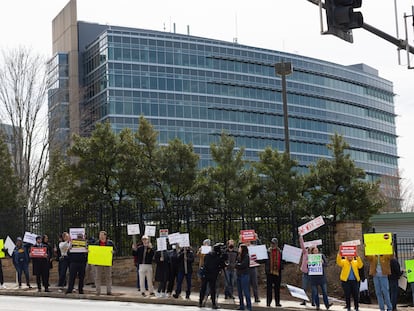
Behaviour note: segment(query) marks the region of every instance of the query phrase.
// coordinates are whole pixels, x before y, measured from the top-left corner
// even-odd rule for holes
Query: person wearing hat
[[[268,258],[265,263],[266,281],[267,292],[266,299],[266,306],[270,307],[272,300],[272,290],[274,290],[275,305],[279,307],[281,306],[280,301],[280,290],[282,271],[282,252],[278,246],[278,239],[274,237],[271,240],[271,245],[268,251]]]
[[[23,242],[21,237],[17,237],[16,242],[15,248],[14,249],[12,255],[13,264],[16,270],[17,274],[18,284],[20,290],[22,287],[22,273],[24,273],[26,281],[27,286],[28,288],[32,288],[30,284],[29,271],[29,260],[30,262],[29,254],[28,250],[26,246]]]

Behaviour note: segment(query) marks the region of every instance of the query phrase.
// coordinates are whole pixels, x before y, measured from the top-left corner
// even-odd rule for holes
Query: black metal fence
[[[225,211],[203,212],[197,207],[193,207],[189,204],[182,204],[168,209],[156,208],[149,210],[140,204],[121,207],[115,209],[97,204],[93,206],[67,209],[57,208],[41,211],[29,219],[24,219],[25,227],[17,235],[22,234],[27,231],[39,234],[47,234],[51,243],[56,243],[60,234],[70,228],[85,228],[87,236],[97,238],[100,230],[106,230],[110,238],[115,242],[117,249],[117,256],[127,256],[131,254],[132,237],[127,235],[127,224],[140,224],[140,233],[144,232],[145,225],[156,226],[157,230],[167,228],[169,233],[189,233],[191,245],[197,248],[207,237],[214,242],[224,242],[229,239],[239,240],[239,233],[241,229],[254,229],[262,243],[268,245],[272,237],[278,237],[280,247],[284,244],[298,245],[297,227],[308,221],[294,218],[293,213],[285,214],[276,212],[268,214],[248,213],[241,215],[237,213],[232,214]],[[326,225],[307,235],[307,240],[322,239],[323,243],[322,251],[327,255],[335,251],[334,234],[334,226],[326,219]],[[1,237],[8,235],[15,239],[7,227],[0,227]],[[3,215],[0,210],[0,219],[7,223],[7,219],[20,216],[11,214]]]
[[[414,238],[407,238],[399,237],[398,234],[394,234],[393,239],[394,243],[394,247],[395,253],[401,266],[401,267],[405,269],[405,261],[407,260],[414,259]]]

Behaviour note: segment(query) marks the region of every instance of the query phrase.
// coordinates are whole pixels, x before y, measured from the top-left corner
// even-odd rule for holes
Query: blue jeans
[[[30,284],[29,272],[29,268],[28,264],[17,264],[15,267],[17,272],[18,284],[20,287],[22,284],[22,273],[24,273],[26,280],[27,285],[29,286]]]
[[[186,293],[186,297],[190,297],[189,296],[191,292],[192,278],[192,273],[183,274],[185,273],[183,271],[179,271],[177,277],[177,281],[176,294],[179,296],[182,290],[182,285],[184,277],[186,278],[187,288]]]
[[[227,270],[226,268],[225,273],[226,274],[225,281],[225,297],[229,297],[229,298],[233,297],[234,287],[236,286],[237,274],[236,270]]]
[[[328,310],[329,306],[329,304],[327,292],[327,283],[325,282],[321,283],[312,285],[312,298],[314,302],[316,307],[319,308],[320,304],[319,299],[318,286],[320,286],[322,291],[323,299],[325,306]]]
[[[246,299],[246,304],[247,310],[251,311],[252,309],[250,293],[250,278],[249,274],[243,274],[237,276],[237,287],[240,304],[240,309],[243,310],[245,309],[244,302],[244,296]]]
[[[384,301],[386,305],[387,306],[387,310],[391,311],[392,310],[392,306],[390,298],[389,287],[388,277],[386,276],[374,276],[373,279],[375,290],[376,295],[378,303],[380,310],[385,310],[384,307]]]
[[[310,287],[311,287],[311,283],[309,275],[306,273],[302,273],[302,289],[306,292],[309,286]],[[311,293],[311,300],[313,306],[314,302],[313,298]]]

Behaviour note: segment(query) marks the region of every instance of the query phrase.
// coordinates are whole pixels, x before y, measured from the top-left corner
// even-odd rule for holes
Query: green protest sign
[[[414,282],[414,259],[410,259],[412,260],[405,260],[405,264],[407,277],[408,282],[410,283]]]

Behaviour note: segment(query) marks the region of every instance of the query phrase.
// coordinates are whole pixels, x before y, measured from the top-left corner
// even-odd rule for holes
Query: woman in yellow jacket
[[[337,265],[341,267],[340,280],[344,291],[347,311],[351,311],[351,294],[355,302],[354,303],[355,311],[359,311],[359,284],[360,280],[359,269],[363,267],[363,262],[359,256],[353,257],[352,256],[342,257],[338,252],[336,260]]]

